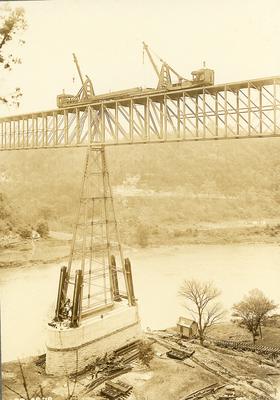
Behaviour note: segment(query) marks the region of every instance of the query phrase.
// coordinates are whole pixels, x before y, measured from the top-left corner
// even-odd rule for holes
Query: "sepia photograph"
[[[280,2],[276,0],[28,0],[0,1],[0,400],[280,400],[280,52]]]

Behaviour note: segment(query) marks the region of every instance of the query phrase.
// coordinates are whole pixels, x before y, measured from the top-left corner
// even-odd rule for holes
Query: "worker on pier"
[[[70,301],[70,299],[68,298],[65,303],[63,311],[63,315],[65,319],[71,319],[72,315],[72,307]]]

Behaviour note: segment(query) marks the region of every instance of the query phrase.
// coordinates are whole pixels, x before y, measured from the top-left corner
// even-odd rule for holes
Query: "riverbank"
[[[280,242],[280,225],[278,220],[271,220],[269,221],[230,221],[226,223],[184,225],[184,224],[166,225],[164,229],[157,226],[150,230],[143,230],[141,234],[142,236],[138,243],[124,240],[123,247],[127,249],[155,248],[169,246],[199,245],[242,244],[273,244],[278,245]],[[67,259],[69,254],[72,235],[71,232],[50,232],[49,238],[34,241],[28,240],[22,240],[6,248],[1,248],[0,259],[0,268],[17,267],[29,267],[33,265],[42,265],[48,263],[58,263]]]
[[[65,260],[69,254],[70,245],[69,240],[59,239],[51,236],[46,239],[40,239],[35,241],[29,240],[22,240],[8,247],[1,249],[0,256],[0,268],[19,267],[29,267],[33,265],[42,265],[48,263],[53,263]]]

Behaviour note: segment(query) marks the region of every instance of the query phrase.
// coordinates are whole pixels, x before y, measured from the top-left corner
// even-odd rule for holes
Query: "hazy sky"
[[[19,110],[10,111],[2,107],[1,114],[25,112],[56,108],[56,95],[64,89],[68,92],[75,94],[79,88],[80,84],[72,57],[72,52],[76,52],[83,73],[89,75],[93,81],[95,92],[99,93],[139,86],[156,86],[156,76],[147,58],[143,66],[142,59],[142,40],[146,41],[154,51],[173,66],[179,73],[188,78],[192,70],[199,68],[205,60],[208,67],[215,69],[215,79],[217,83],[230,82],[280,74],[280,54],[279,50],[280,36],[280,4],[279,0],[126,0],[61,0],[57,1],[33,1],[11,2],[13,6],[25,7],[28,26],[25,36],[26,44],[17,50],[22,59],[22,65],[16,66],[13,73],[0,77],[2,85],[11,87],[20,86],[25,94]]]

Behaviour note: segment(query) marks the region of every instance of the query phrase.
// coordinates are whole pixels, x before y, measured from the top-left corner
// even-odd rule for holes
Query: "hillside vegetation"
[[[116,210],[123,238],[128,243],[147,241],[147,237],[161,235],[162,232],[180,236],[182,231],[189,230],[193,224],[218,222],[228,220],[259,220],[280,217],[280,164],[279,160],[280,139],[256,139],[250,140],[211,142],[197,142],[113,147],[107,149],[107,157],[115,199]],[[79,195],[85,149],[54,149],[0,153],[0,192],[1,232],[14,227],[19,223],[32,224],[39,220],[47,220],[52,230],[70,230],[73,223]]]

